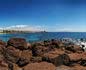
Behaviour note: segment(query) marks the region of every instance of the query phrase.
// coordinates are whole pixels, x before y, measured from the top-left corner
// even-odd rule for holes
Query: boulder
[[[27,43],[25,39],[23,38],[10,38],[12,39],[8,40],[7,44],[8,46],[12,46],[21,50],[28,49]]]
[[[52,51],[45,54],[44,55],[42,59],[44,61],[50,62],[57,66],[64,65],[69,65],[70,59],[68,55],[63,53],[65,52],[59,49],[58,50]]]
[[[78,53],[72,53],[67,55],[69,56],[71,62],[77,62],[81,60],[83,58],[81,57],[82,55]]]
[[[29,62],[30,64],[30,61],[32,57],[32,51],[27,50],[23,50],[21,53],[21,57],[20,55],[18,62],[16,63],[21,67],[27,65]]]
[[[52,63],[42,62],[38,63],[33,63],[29,64],[23,68],[25,69],[23,70],[55,70],[56,68]]]
[[[33,56],[42,56],[43,54],[43,50],[42,52],[43,46],[35,46],[33,47],[32,48],[32,52]]]
[[[65,49],[74,53],[77,52],[82,52],[83,51],[81,47],[77,45],[69,45],[68,47],[67,45]]]
[[[21,51],[17,49],[13,48],[15,47],[10,46],[9,47],[4,49],[4,55],[5,59],[14,63],[16,63],[19,59],[19,58],[21,55]]]

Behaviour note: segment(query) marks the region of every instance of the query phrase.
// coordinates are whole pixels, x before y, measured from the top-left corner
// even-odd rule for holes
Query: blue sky
[[[0,0],[0,27],[6,27],[18,25],[29,25],[33,27],[35,26],[38,27],[45,29],[43,30],[52,31],[86,31],[86,0]]]

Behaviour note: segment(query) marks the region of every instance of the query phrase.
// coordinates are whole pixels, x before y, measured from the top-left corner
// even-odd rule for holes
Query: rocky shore
[[[55,39],[43,41],[39,42],[31,43],[26,42],[26,40],[22,38],[12,38],[8,40],[7,43],[2,41],[1,39],[0,42],[0,70],[86,70],[86,52],[79,46],[72,43],[67,43],[66,45],[66,43],[59,40],[53,40]]]

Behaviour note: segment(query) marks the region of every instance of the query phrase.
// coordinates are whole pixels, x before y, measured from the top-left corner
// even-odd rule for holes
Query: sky
[[[24,25],[25,27],[26,25],[33,28],[37,28],[42,29],[46,31],[74,31],[79,32],[77,31],[83,32],[85,31],[86,33],[86,0],[0,0],[0,27],[11,27]]]

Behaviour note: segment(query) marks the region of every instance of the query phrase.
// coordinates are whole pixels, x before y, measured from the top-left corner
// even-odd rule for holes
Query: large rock
[[[38,63],[33,63],[29,64],[23,68],[25,69],[23,70],[55,70],[56,68],[52,63],[42,62]]]
[[[17,49],[13,48],[15,47],[10,46],[9,47],[4,49],[4,55],[5,59],[14,63],[16,63],[19,59],[19,58],[21,55],[21,51]]]
[[[82,59],[81,54],[77,53],[70,53],[72,54],[68,54],[68,55],[70,59],[70,61],[75,62],[80,61]]]
[[[68,65],[70,61],[70,59],[68,55],[63,53],[65,52],[59,49],[58,50],[52,51],[48,53],[44,54],[43,58],[41,59],[44,61],[50,62],[57,66],[64,65],[62,64],[67,65]]]
[[[25,39],[21,38],[10,38],[12,39],[8,40],[7,44],[8,46],[12,46],[19,49],[24,50],[24,49],[28,49],[27,43]]]
[[[30,61],[32,57],[32,51],[27,50],[23,50],[21,53],[21,55],[17,63],[20,67],[27,65],[29,62],[30,64]]]
[[[43,54],[43,50],[42,52],[43,46],[33,46],[32,48],[32,52],[33,56],[42,56]]]
[[[29,63],[32,56],[32,51],[28,50],[24,50],[22,51],[11,46],[8,47],[4,49],[5,53],[4,51],[4,55],[6,59],[6,60],[11,61],[13,63],[15,63],[19,65],[20,66],[24,66]]]
[[[82,52],[82,48],[80,46],[76,45],[68,45],[65,49],[74,53],[77,52]]]

